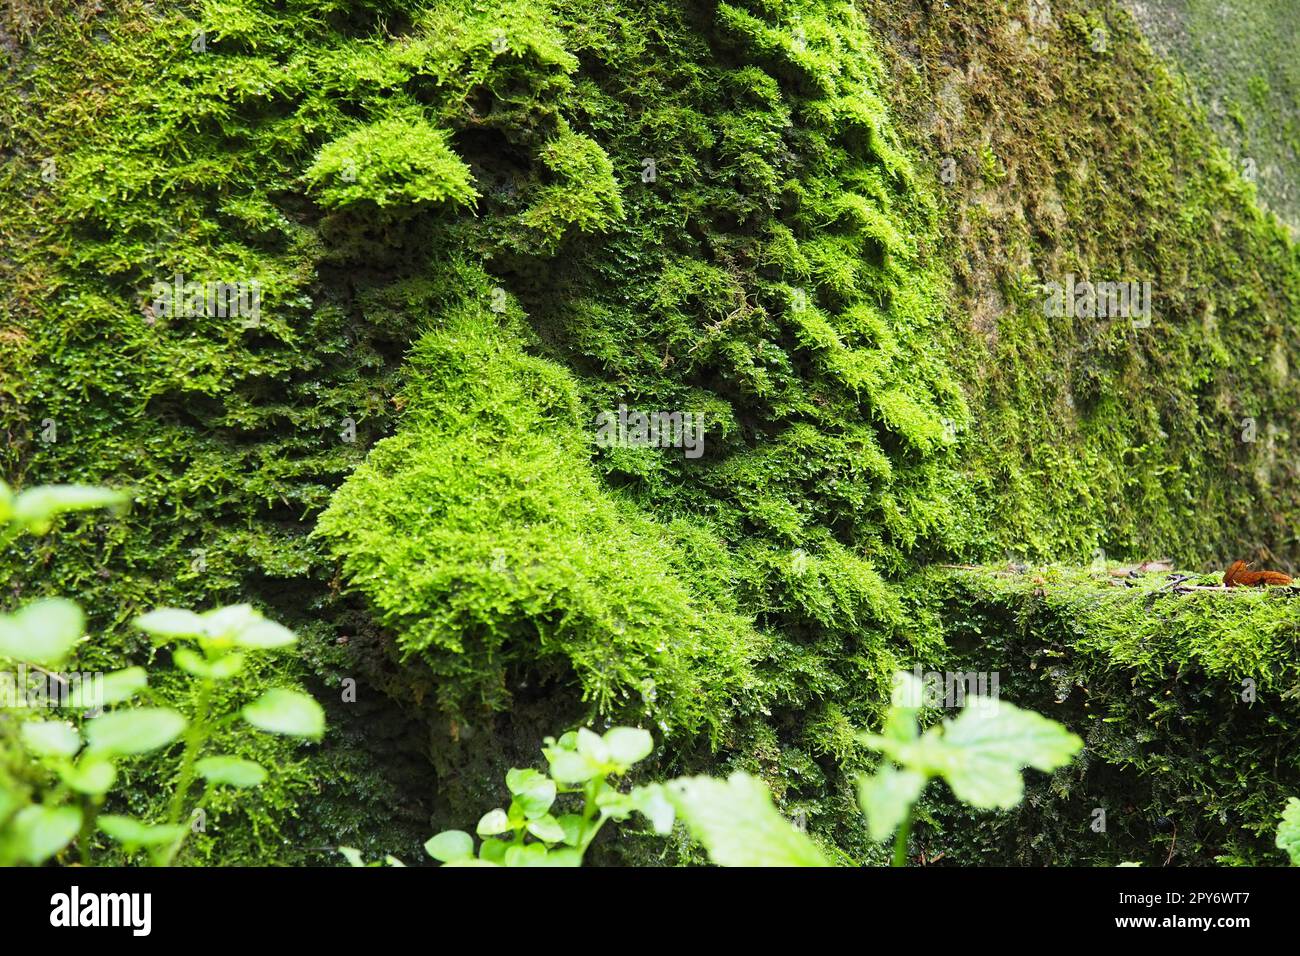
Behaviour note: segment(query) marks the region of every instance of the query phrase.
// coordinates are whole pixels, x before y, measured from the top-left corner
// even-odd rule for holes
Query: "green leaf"
[[[514,798],[510,803],[507,809],[507,816],[512,829],[522,829],[527,819],[523,805],[518,798]]]
[[[214,756],[201,759],[195,765],[196,772],[209,783],[240,788],[248,788],[257,786],[264,782],[268,775],[266,770],[256,762],[231,756]]]
[[[129,501],[129,496],[122,492],[94,486],[72,484],[40,486],[19,493],[10,504],[10,519],[32,533],[43,534],[48,531],[56,517],[62,513],[118,506]]]
[[[985,809],[1006,809],[1017,805],[1023,797],[1024,783],[1020,772],[1025,766],[1049,772],[1068,763],[1082,746],[1082,740],[1055,721],[1004,702],[991,700],[985,703],[968,706],[955,721],[945,722],[942,743],[943,758],[940,762],[942,775],[957,797],[970,806]]]
[[[571,847],[552,848],[548,851],[543,864],[548,867],[581,867],[583,858],[581,852]]]
[[[424,845],[425,849],[429,856],[444,863],[449,863],[454,861],[473,858],[474,852],[474,842],[472,837],[463,831],[455,830],[441,832],[428,840]]]
[[[276,649],[292,645],[298,641],[296,635],[286,627],[264,618],[259,618],[235,633],[233,638],[236,645],[244,648],[258,650]]]
[[[547,779],[545,775],[534,769],[525,769],[513,768],[507,772],[506,779],[507,787],[512,794],[519,795],[528,791]]]
[[[254,650],[276,649],[294,644],[298,640],[291,630],[265,618],[250,605],[240,604],[213,609],[200,614],[184,609],[166,608],[155,610],[135,619],[135,626],[160,639],[194,638],[209,646],[226,646],[235,645]]]
[[[576,846],[580,843],[584,825],[583,817],[578,814],[565,814],[556,819],[564,831],[565,835],[563,842],[571,846]]]
[[[60,757],[72,757],[81,748],[81,738],[79,733],[70,723],[59,721],[34,721],[21,724],[21,738],[26,748],[37,756]]]
[[[1024,786],[1020,771],[1026,767],[1049,771],[1066,764],[1082,746],[1082,740],[1055,721],[992,698],[977,698],[955,719],[929,729],[917,740],[900,740],[895,737],[867,735],[861,739],[867,746],[885,753],[905,768],[927,776],[941,776],[961,801],[979,809],[1006,809],[1017,805],[1023,797]]]
[[[162,608],[147,613],[136,618],[133,623],[135,627],[157,638],[195,638],[205,634],[205,622],[201,616],[189,610],[170,608]]]
[[[33,805],[24,808],[13,818],[10,827],[14,850],[19,860],[36,865],[43,863],[65,848],[77,834],[81,826],[82,816],[80,809],[69,806],[52,807],[40,805]]]
[[[926,785],[927,779],[924,775],[911,770],[900,770],[885,764],[874,775],[861,777],[858,784],[859,803],[866,817],[871,840],[883,841],[891,837],[907,816]]]
[[[606,732],[603,739],[609,754],[609,759],[615,763],[625,767],[632,765],[648,756],[653,750],[653,738],[649,732],[641,729],[625,727],[616,727]]]
[[[510,845],[507,841],[495,838],[487,838],[482,841],[479,850],[479,858],[491,864],[503,865],[506,851]]]
[[[76,764],[60,771],[61,778],[67,786],[79,793],[95,796],[102,796],[110,790],[116,779],[116,770],[111,762],[101,757],[87,755]]]
[[[706,777],[680,778],[665,785],[665,794],[691,832],[706,848],[712,861],[720,866],[828,866],[827,862],[808,836],[797,829],[778,813],[766,786],[760,780],[738,771],[724,781]]]
[[[173,653],[173,661],[181,669],[194,676],[215,681],[227,680],[241,672],[245,657],[238,652],[227,653],[220,657],[210,660],[188,647],[179,647]]]
[[[539,818],[548,813],[556,797],[557,789],[554,781],[535,770],[523,770],[513,769],[507,773],[507,785],[522,809],[526,819],[531,820]]]
[[[585,757],[572,751],[559,750],[546,752],[551,774],[558,782],[571,784],[582,783],[602,775],[602,770]]]
[[[361,853],[358,849],[344,846],[337,847],[339,853],[344,856],[350,866],[364,868],[366,865],[363,860]]]
[[[179,712],[166,708],[139,708],[130,710],[112,712],[86,722],[85,729],[89,750],[97,755],[118,756],[141,754],[163,747],[177,738],[186,727],[187,721]]]
[[[481,818],[476,827],[476,832],[479,837],[483,838],[507,832],[512,830],[508,816],[503,809],[497,808],[487,813]]]
[[[97,821],[99,829],[106,834],[129,848],[159,846],[174,843],[185,833],[185,827],[179,824],[171,825],[148,825],[130,816],[109,814],[100,816]]]
[[[585,757],[592,763],[596,765],[602,765],[610,763],[610,755],[609,748],[604,739],[587,728],[580,728],[577,733],[576,749],[579,754]]]
[[[649,819],[656,833],[663,835],[671,832],[675,817],[675,808],[666,795],[662,785],[653,784],[634,788],[629,795],[633,805],[638,811]]]
[[[507,867],[533,867],[546,865],[547,849],[542,843],[528,843],[528,844],[508,846],[504,856],[504,862]]]
[[[147,686],[148,681],[145,669],[137,666],[109,673],[104,675],[99,705],[104,706],[120,703],[130,699]]]
[[[319,703],[304,693],[282,688],[276,688],[268,691],[255,701],[245,706],[241,712],[244,719],[257,728],[268,732],[312,739],[318,739],[323,735],[325,724],[324,712]]]
[[[78,606],[70,601],[55,598],[38,601],[28,605],[11,615],[0,615],[0,656],[44,665],[57,664],[64,659],[84,633],[84,616]]]
[[[559,843],[564,841],[566,837],[565,830],[554,817],[549,814],[540,818],[528,821],[527,831],[540,840],[549,843]]]
[[[233,641],[236,636],[262,619],[261,615],[248,603],[217,608],[204,612],[201,616],[203,623],[203,636],[213,639],[225,639]]]
[[[1282,820],[1277,832],[1276,845],[1287,852],[1293,866],[1300,866],[1300,799],[1293,797],[1288,800],[1282,816]]]

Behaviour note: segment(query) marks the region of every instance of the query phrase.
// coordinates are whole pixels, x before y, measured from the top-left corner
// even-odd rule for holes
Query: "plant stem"
[[[905,867],[907,863],[907,846],[915,812],[913,807],[907,814],[896,835],[893,854],[892,867]]]
[[[594,780],[588,782],[584,787],[583,829],[582,838],[578,849],[580,854],[585,856],[585,852],[601,829],[605,820],[603,816],[598,820],[595,819],[597,814],[596,797],[597,791],[604,781]]]
[[[91,797],[83,801],[82,823],[78,839],[78,849],[81,866],[87,867],[91,866],[91,842],[94,832],[94,825],[98,810],[98,805]]]
[[[212,791],[212,784],[209,783],[194,810],[190,815],[181,834],[165,853],[158,856],[152,857],[153,861],[152,865],[171,866],[193,828],[193,814],[205,805]]]
[[[178,782],[171,800],[168,817],[169,824],[179,824],[183,812],[185,798],[193,782],[195,765],[199,751],[205,741],[207,730],[206,724],[212,689],[212,680],[204,679],[199,686],[193,719],[187,729],[185,736],[185,747]]]

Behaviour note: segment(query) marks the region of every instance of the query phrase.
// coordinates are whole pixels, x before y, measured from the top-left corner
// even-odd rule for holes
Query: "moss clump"
[[[472,186],[470,172],[449,147],[446,133],[432,126],[420,117],[412,119],[395,117],[379,121],[347,134],[323,147],[304,175],[308,182],[316,187],[321,205],[331,209],[366,201],[381,207],[447,202],[468,206],[477,196]]]
[[[451,719],[463,721],[487,710],[507,710],[517,682],[576,679],[594,711],[606,714],[632,700],[663,730],[718,733],[728,715],[755,692],[753,665],[765,646],[749,620],[693,593],[689,585],[693,563],[684,548],[673,546],[672,532],[602,488],[585,460],[587,443],[574,380],[555,365],[526,354],[517,310],[500,316],[472,300],[442,313],[440,327],[421,336],[409,358],[410,387],[403,395],[405,417],[400,434],[380,442],[334,498],[317,529],[343,557],[343,572],[374,606],[379,623],[396,633],[395,655]],[[480,301],[489,301],[486,275],[479,276]]]
[[[1300,786],[1300,759],[1290,741],[1300,713],[1300,603],[1290,589],[1191,590],[1218,581],[1175,572],[1113,577],[1113,568],[1093,571],[1052,568],[931,571],[914,582],[917,603],[942,619],[948,651],[932,665],[949,671],[997,673],[1002,697],[1060,720],[1086,740],[1083,758],[1036,785],[1023,806],[1005,815],[975,817],[948,802],[931,811],[932,832],[919,840],[944,847],[951,862],[1109,866],[1128,859],[1152,865],[1279,864],[1285,861],[1273,843],[1279,809]],[[1104,811],[1104,831],[1097,830],[1098,809]]]

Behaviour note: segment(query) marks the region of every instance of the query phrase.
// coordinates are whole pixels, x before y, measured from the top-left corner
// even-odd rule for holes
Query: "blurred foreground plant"
[[[84,635],[85,615],[75,603],[57,597],[28,603],[12,614],[0,614],[0,665],[14,664],[63,683],[64,690],[51,705],[72,708],[73,719],[33,719],[26,709],[0,709],[0,865],[37,864],[62,857],[75,842],[79,863],[93,865],[96,828],[120,844],[129,855],[144,850],[152,864],[174,863],[212,787],[254,787],[266,780],[267,770],[253,761],[205,750],[216,730],[238,721],[265,732],[319,740],[325,726],[322,708],[302,692],[275,687],[237,710],[219,711],[213,704],[218,686],[240,674],[248,655],[284,649],[297,641],[290,630],[267,620],[246,604],[199,613],[165,608],[138,617],[133,624],[151,636],[158,647],[172,645],[172,662],[188,676],[180,703],[184,709],[127,704],[149,691],[146,668],[131,667],[87,680],[65,681],[53,669],[65,665]],[[75,485],[39,487],[16,494],[0,480],[0,547],[24,533],[45,534],[61,513],[125,505],[128,496],[106,489]],[[171,747],[178,740],[182,741],[166,819],[150,823],[124,814],[100,814],[125,759]],[[193,792],[199,778],[205,783],[197,798]]]
[[[513,798],[508,807],[488,811],[477,824],[478,848],[471,834],[456,829],[437,834],[425,846],[430,856],[448,865],[577,866],[607,820],[625,821],[635,810],[649,819],[657,833],[668,833],[677,819],[704,846],[713,862],[723,866],[829,866],[813,839],[780,815],[764,782],[740,771],[725,780],[697,775],[620,791],[617,784],[632,766],[650,754],[654,744],[648,731],[617,726],[601,736],[585,728],[547,741],[543,750],[550,771],[511,769],[505,782]],[[917,726],[922,690],[913,674],[897,676],[895,696],[881,735],[862,734],[862,744],[883,753],[893,761],[859,782],[859,795],[872,837],[880,841],[896,834],[894,865],[906,863],[906,843],[916,802],[930,779],[943,778],[962,802],[981,809],[1008,809],[1024,798],[1021,771],[1028,766],[1048,772],[1066,764],[1082,746],[1081,740],[1057,722],[991,698],[974,697],[960,716],[920,733]],[[572,811],[555,815],[557,800],[574,800]],[[363,865],[355,849],[341,849],[354,865]]]

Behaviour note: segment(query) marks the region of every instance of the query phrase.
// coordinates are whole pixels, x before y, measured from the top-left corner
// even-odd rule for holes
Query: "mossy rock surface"
[[[226,0],[195,5],[60,9],[6,28],[0,157],[0,407],[9,436],[0,465],[15,485],[74,479],[133,485],[138,505],[126,521],[84,521],[3,560],[14,598],[73,593],[88,606],[105,664],[145,654],[124,623],[149,606],[252,600],[305,635],[299,660],[253,682],[303,682],[331,706],[325,748],[258,755],[288,771],[196,853],[212,862],[324,860],[335,843],[415,855],[421,833],[474,822],[506,765],[535,760],[540,739],[582,721],[642,723],[661,740],[655,771],[750,769],[842,859],[871,859],[847,780],[868,763],[853,733],[878,721],[895,667],[941,660],[956,624],[911,591],[912,576],[936,561],[1137,559],[1172,554],[1187,568],[1264,554],[1296,561],[1294,325],[1300,312],[1300,256],[1189,95],[1118,5],[1059,0],[1045,19],[1007,3],[757,2],[272,3]],[[1045,314],[1041,285],[1067,276],[1152,283],[1151,324]],[[596,415],[620,407],[703,415],[704,449],[598,446]],[[259,284],[258,315],[161,314],[154,287],[175,281]],[[1252,667],[1274,653],[1232,605],[1211,623]],[[632,852],[660,860],[680,852],[646,840]],[[162,785],[141,767],[141,792]]]

